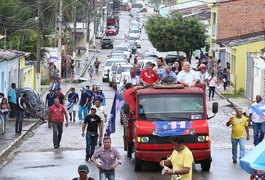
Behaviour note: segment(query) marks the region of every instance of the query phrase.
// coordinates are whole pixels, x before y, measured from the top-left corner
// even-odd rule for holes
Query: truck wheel
[[[206,160],[202,162],[201,161],[201,165],[202,171],[209,171],[211,167],[211,159],[207,160]]]
[[[135,163],[134,169],[137,173],[137,171],[141,171],[142,163],[141,159],[140,161],[135,155],[135,159],[134,163]]]
[[[130,158],[132,157],[132,145],[128,144],[127,145],[127,157]]]

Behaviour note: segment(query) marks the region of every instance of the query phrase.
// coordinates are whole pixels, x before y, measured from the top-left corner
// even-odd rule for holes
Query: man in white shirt
[[[199,80],[198,74],[193,70],[190,69],[190,63],[187,61],[186,60],[183,64],[183,70],[178,73],[177,78],[178,82],[183,84],[185,86],[190,87],[194,87],[195,85]]]
[[[126,83],[132,83],[133,86],[137,86],[140,85],[140,80],[139,76],[136,76],[136,72],[135,68],[131,68],[130,71],[130,75],[126,77]]]
[[[207,68],[205,64],[200,64],[199,68],[200,72],[199,70],[198,74],[200,81],[201,84],[207,84],[209,76],[208,71],[207,73]]]
[[[250,108],[249,109],[249,121],[251,121],[253,125],[254,144],[255,146],[261,142],[263,140],[265,132],[265,119],[261,117],[255,112],[253,111],[252,107],[262,102],[262,97],[259,95],[257,95],[256,98],[256,102],[252,104]]]
[[[100,100],[96,100],[95,103],[95,105],[91,108],[95,108],[96,110],[96,115],[98,115],[100,117],[101,121],[101,126],[103,130],[104,128],[104,122],[108,121],[107,120],[107,114],[103,105],[102,107],[101,104]],[[102,137],[100,137],[99,136],[98,141],[99,146],[102,146]]]
[[[162,57],[161,57],[157,59],[157,63],[155,67],[152,69],[157,71],[157,74],[159,74],[163,72],[165,70],[166,64]]]

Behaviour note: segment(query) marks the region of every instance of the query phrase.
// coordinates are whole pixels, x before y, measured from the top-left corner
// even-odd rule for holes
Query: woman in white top
[[[217,78],[215,77],[213,72],[212,72],[210,77],[208,78],[209,88],[209,101],[211,97],[211,93],[212,95],[212,100],[214,98],[215,90],[215,88],[217,84]]]

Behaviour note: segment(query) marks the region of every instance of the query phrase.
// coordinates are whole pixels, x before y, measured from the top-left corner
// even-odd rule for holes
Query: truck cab
[[[206,103],[206,95],[204,90],[198,87],[185,87],[181,85],[161,85],[163,86],[151,87],[140,89],[135,92],[136,104],[136,110],[130,110],[126,104],[121,112],[121,122],[124,127],[124,148],[127,152],[127,157],[134,157],[135,167],[135,171],[141,170],[142,162],[147,161],[157,163],[171,155],[174,147],[170,141],[171,136],[181,135],[184,139],[185,145],[192,151],[195,163],[200,163],[203,171],[209,171],[211,164],[211,143],[209,133],[208,119],[213,117],[208,118]],[[217,113],[218,109],[218,104],[213,102],[213,114]]]

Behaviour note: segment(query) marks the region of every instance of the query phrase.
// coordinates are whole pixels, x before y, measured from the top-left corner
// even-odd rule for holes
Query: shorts
[[[78,110],[78,105],[76,104],[74,104],[69,110],[70,113],[74,111],[77,112]]]

